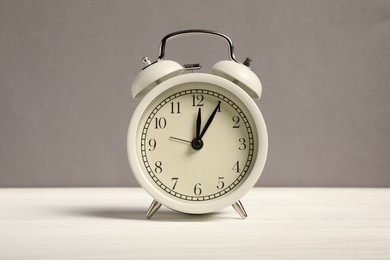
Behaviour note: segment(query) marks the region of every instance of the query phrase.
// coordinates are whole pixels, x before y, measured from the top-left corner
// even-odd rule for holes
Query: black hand
[[[216,114],[220,107],[221,101],[218,101],[218,104],[209,118],[206,123],[203,129],[201,135],[200,133],[199,139],[203,139],[202,138],[212,122]]]
[[[201,121],[201,108],[199,108],[197,117],[196,126],[196,139],[200,139],[200,135]]]
[[[203,143],[200,137],[201,119],[201,108],[199,108],[196,121],[196,137],[192,140],[191,145],[194,150],[199,150],[203,147]]]

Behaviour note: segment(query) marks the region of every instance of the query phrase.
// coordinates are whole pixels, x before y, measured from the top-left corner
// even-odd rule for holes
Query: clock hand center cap
[[[192,148],[195,150],[200,150],[203,146],[203,142],[202,140],[198,138],[194,138],[191,143]]]

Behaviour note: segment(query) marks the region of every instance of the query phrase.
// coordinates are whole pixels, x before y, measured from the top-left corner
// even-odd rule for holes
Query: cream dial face
[[[244,103],[230,92],[218,86],[205,83],[186,83],[169,89],[159,95],[152,101],[143,114],[137,130],[137,156],[144,174],[155,187],[175,199],[195,203],[217,199],[225,196],[237,188],[243,183],[250,173],[255,161],[258,149],[258,139],[253,119]]]

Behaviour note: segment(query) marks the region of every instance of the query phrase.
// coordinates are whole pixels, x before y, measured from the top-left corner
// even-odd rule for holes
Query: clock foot
[[[247,214],[241,202],[239,200],[233,204],[232,205],[232,206],[241,217],[243,219],[245,219],[247,216]]]
[[[155,200],[154,199],[148,210],[146,216],[146,218],[150,219],[158,210],[161,206],[162,204]]]

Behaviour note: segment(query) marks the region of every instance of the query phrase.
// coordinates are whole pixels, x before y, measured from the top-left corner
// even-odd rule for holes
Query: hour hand
[[[196,138],[199,139],[200,139],[200,135],[201,121],[201,108],[199,108],[198,111],[196,122]]]
[[[203,147],[203,143],[200,136],[201,134],[201,108],[199,108],[198,111],[196,122],[196,137],[192,140],[191,145],[194,150],[199,150]]]

